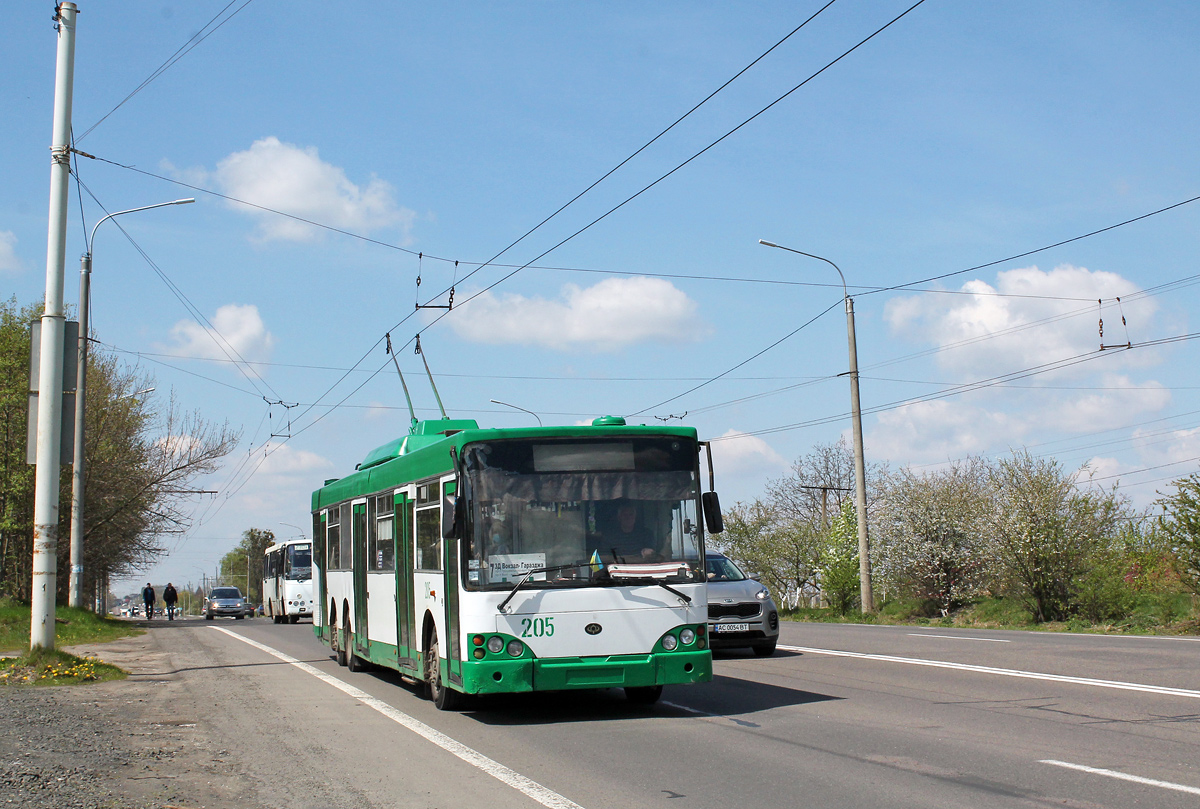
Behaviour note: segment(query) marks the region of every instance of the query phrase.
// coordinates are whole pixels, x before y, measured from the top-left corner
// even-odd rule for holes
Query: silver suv
[[[237,587],[227,586],[213,588],[206,600],[204,616],[206,620],[212,620],[217,616],[226,616],[244,620],[247,613],[248,605]]]
[[[706,553],[707,572],[708,622],[710,647],[714,649],[751,647],[757,656],[770,656],[775,652],[779,634],[779,622],[777,608],[765,586],[743,573],[731,559],[719,553]]]

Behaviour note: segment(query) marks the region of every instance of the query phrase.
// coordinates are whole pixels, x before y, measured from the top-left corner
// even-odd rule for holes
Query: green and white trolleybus
[[[602,417],[589,426],[481,430],[474,420],[415,420],[409,435],[372,450],[351,475],[328,482],[312,496],[316,612],[313,630],[352,671],[366,663],[391,668],[423,683],[439,709],[459,709],[466,695],[618,687],[633,701],[654,702],[665,685],[710,681],[713,663],[708,645],[704,534],[722,530],[709,460],[709,490],[702,492],[699,443],[695,429],[681,426],[629,426],[620,417]]]

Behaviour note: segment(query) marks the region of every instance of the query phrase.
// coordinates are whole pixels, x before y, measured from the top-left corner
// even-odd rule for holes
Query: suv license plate
[[[715,624],[712,631],[719,633],[732,632],[746,632],[750,631],[750,625],[747,623],[728,623],[724,624]]]

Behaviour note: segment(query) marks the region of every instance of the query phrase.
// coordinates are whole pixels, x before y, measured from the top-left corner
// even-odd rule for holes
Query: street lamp
[[[853,445],[856,483],[856,508],[860,566],[860,594],[863,613],[873,613],[875,608],[872,588],[866,506],[865,470],[859,388],[853,302],[848,293],[843,273],[834,262],[820,256],[776,244],[760,239],[759,244],[787,251],[825,262],[835,269],[842,280],[847,321],[850,371]]]
[[[72,476],[72,504],[70,550],[71,567],[70,571],[68,604],[72,607],[82,607],[83,550],[84,472],[84,443],[89,304],[92,250],[97,229],[106,221],[120,215],[168,206],[193,203],[195,198],[187,198],[110,213],[100,219],[93,228],[85,245],[86,251],[81,260],[79,311],[79,326],[73,467]],[[147,392],[153,388],[136,392],[134,396]]]

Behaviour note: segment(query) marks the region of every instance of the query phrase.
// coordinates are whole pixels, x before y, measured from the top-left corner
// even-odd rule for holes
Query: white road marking
[[[584,809],[580,805],[449,737],[381,700],[339,679],[273,648],[221,627],[210,627],[256,648],[336,688],[476,768],[526,795],[549,809]]]
[[[1041,760],[1040,763],[1071,769],[1097,775],[1101,775],[1121,780],[1193,794],[1200,795],[1200,788],[1187,786],[1179,784],[1136,776],[1121,772],[1054,760]]]
[[[913,665],[942,668],[980,673],[1114,689],[1134,691],[1187,698],[1200,699],[1200,691],[1134,683],[1068,676],[940,661],[805,647],[779,645],[778,649],[821,655],[847,657]]]
[[[910,636],[915,637],[927,637],[949,639],[1007,643],[1012,641],[1001,639],[961,636],[952,636],[928,633],[906,633]]]

